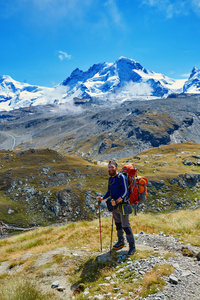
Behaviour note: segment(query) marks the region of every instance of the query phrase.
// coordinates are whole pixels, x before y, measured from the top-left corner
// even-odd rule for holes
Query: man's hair
[[[118,166],[116,161],[114,160],[109,160],[108,166],[112,164],[116,166],[117,167]]]

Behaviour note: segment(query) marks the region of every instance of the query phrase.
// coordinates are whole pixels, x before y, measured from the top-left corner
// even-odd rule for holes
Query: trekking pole
[[[137,214],[137,203],[135,203],[134,206],[134,213],[136,217]]]
[[[113,207],[112,216],[112,222],[111,233],[111,237],[110,248],[110,252],[111,254],[112,246],[112,240],[113,232],[113,228],[114,214],[114,209]]]
[[[100,207],[100,200],[98,203],[99,217],[99,222],[100,236],[100,247],[102,253],[102,242],[101,229],[101,220]]]

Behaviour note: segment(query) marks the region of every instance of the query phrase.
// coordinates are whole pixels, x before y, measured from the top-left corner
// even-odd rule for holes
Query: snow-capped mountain
[[[70,107],[74,102],[79,103],[88,101],[92,103],[118,103],[127,100],[133,100],[137,99],[141,100],[167,97],[170,93],[200,93],[200,71],[194,67],[188,80],[175,80],[156,72],[150,71],[141,66],[141,64],[132,59],[121,57],[114,63],[103,63],[95,64],[85,72],[77,68],[71,74],[71,75],[58,85],[53,88],[41,87],[18,82],[7,76],[0,77],[0,110],[9,110],[36,105],[42,105],[59,103],[66,103]]]
[[[21,83],[14,80],[9,76],[5,76],[0,77],[0,110],[9,110],[16,109],[22,107],[26,107],[39,104],[37,100],[45,97],[43,96],[47,93],[52,91],[52,89],[48,88],[30,85],[25,83]],[[44,100],[44,104],[46,104],[49,102],[47,100],[46,103],[45,103],[45,99],[42,100]]]
[[[76,68],[68,78],[60,84],[69,88],[67,95],[74,98],[75,97],[83,99],[102,99],[102,98],[116,101],[118,100],[123,101],[129,99],[138,99],[136,98],[144,99],[160,97],[164,97],[171,93],[178,93],[182,92],[182,88],[185,81],[183,80],[175,80],[158,73],[147,70],[134,60],[123,57],[120,57],[115,63],[105,63],[95,64],[85,72]]]
[[[192,71],[189,78],[185,83],[183,87],[183,92],[186,93],[193,93],[197,94],[200,93],[200,70],[195,67],[192,70]]]

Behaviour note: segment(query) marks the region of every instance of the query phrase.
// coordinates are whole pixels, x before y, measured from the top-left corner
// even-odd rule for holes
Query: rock
[[[200,261],[200,252],[197,254],[196,255],[197,261]]]
[[[52,283],[51,288],[54,288],[52,289],[57,288],[59,287],[59,281],[56,281]]]
[[[173,266],[175,269],[179,270],[180,268],[178,263],[174,263]]]
[[[178,284],[178,278],[172,275],[170,275],[169,280],[170,282],[174,284]]]
[[[184,277],[188,276],[192,274],[189,270],[184,271],[182,273],[183,278]]]
[[[14,210],[10,208],[8,210],[8,214],[10,214],[14,213]]]
[[[66,288],[62,286],[60,286],[55,289],[60,292],[61,292],[65,290]]]
[[[98,294],[100,295],[95,295],[95,298],[93,299],[98,299],[99,300],[104,299],[104,295]]]
[[[105,281],[109,281],[111,278],[111,276],[108,276],[104,278]]]
[[[182,247],[181,251],[182,251],[183,256],[193,257],[194,256],[194,252],[190,249],[187,247]]]
[[[97,161],[97,165],[107,166],[109,164],[107,162],[99,161]]]
[[[83,294],[85,296],[89,294],[89,291],[87,290],[85,290]]]
[[[7,227],[1,220],[0,223],[0,237],[3,236],[5,236],[7,233]]]
[[[165,181],[163,180],[159,180],[161,181],[151,181],[152,185],[158,190],[164,187],[165,185]]]
[[[176,178],[174,178],[170,180],[169,183],[173,185],[174,184],[179,182],[180,181]]]

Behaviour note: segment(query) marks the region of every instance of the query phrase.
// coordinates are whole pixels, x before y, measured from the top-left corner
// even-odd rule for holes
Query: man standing
[[[136,250],[135,247],[135,243],[133,233],[129,221],[129,215],[123,215],[122,205],[129,195],[127,178],[122,174],[118,173],[117,168],[117,164],[115,160],[110,160],[108,166],[108,172],[109,176],[108,189],[106,193],[103,197],[97,197],[97,201],[101,201],[111,196],[111,203],[113,207],[114,213],[114,217],[117,233],[118,239],[117,243],[113,247],[113,249],[120,249],[125,246],[123,233],[125,232],[127,240],[129,244],[129,250],[127,256],[130,256],[134,254]]]

